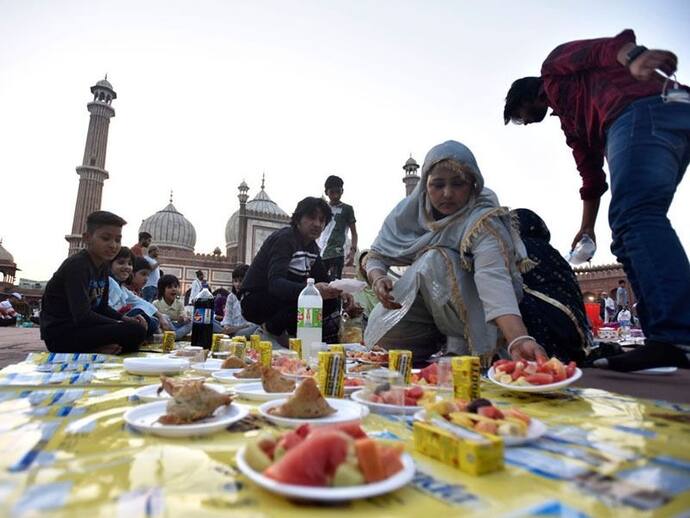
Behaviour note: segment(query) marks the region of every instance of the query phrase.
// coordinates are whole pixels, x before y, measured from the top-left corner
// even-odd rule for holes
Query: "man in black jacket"
[[[316,241],[331,218],[331,210],[322,198],[308,197],[299,202],[292,216],[290,226],[276,231],[266,239],[250,267],[242,284],[240,296],[243,316],[247,320],[261,325],[265,334],[270,334],[281,346],[287,346],[288,335],[295,336],[297,323],[297,304],[300,293],[304,288],[309,277],[314,279],[316,288],[324,301],[323,337],[326,342],[337,341],[337,331],[339,323],[338,299],[342,292],[328,285],[329,277],[320,255]]]

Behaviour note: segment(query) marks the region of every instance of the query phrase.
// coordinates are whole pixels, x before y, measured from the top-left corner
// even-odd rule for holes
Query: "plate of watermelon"
[[[540,393],[557,391],[570,385],[582,376],[582,372],[576,365],[574,361],[564,365],[558,358],[554,357],[548,360],[539,358],[537,362],[500,360],[496,361],[487,373],[489,380],[500,387],[514,391]]]
[[[281,435],[264,431],[259,437],[243,446],[236,455],[238,469],[253,482],[268,491],[296,499],[329,502],[349,501],[354,499],[367,498],[387,493],[403,487],[411,481],[415,472],[415,464],[411,457],[403,451],[403,445],[390,445],[368,438],[358,422],[315,428],[309,425],[304,425]]]
[[[428,392],[418,386],[406,388],[394,388],[376,393],[372,393],[369,389],[361,389],[351,394],[352,400],[367,406],[375,413],[384,414],[400,414],[411,415],[417,412],[422,405],[426,402],[433,402],[437,400],[436,394],[432,392]],[[395,404],[404,400],[404,405]]]

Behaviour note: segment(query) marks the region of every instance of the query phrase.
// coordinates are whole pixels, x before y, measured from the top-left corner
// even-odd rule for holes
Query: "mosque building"
[[[250,201],[249,186],[243,180],[238,187],[238,208],[228,219],[225,230],[225,255],[219,246],[210,253],[196,253],[195,248],[197,235],[194,225],[173,205],[172,192],[167,206],[142,221],[138,231],[148,231],[152,236],[152,241],[160,250],[159,261],[162,271],[179,277],[183,291],[187,290],[196,277],[195,271],[201,270],[213,289],[231,286],[233,268],[239,263],[251,263],[264,241],[272,232],[289,224],[290,215],[275,203],[268,195],[264,176],[258,193]],[[116,115],[112,103],[118,97],[107,76],[90,88],[93,98],[87,105],[90,118],[82,164],[76,168],[79,184],[71,233],[65,237],[69,244],[69,256],[84,248],[82,238],[88,214],[101,208],[102,189],[109,176],[105,163],[110,119]],[[611,279],[624,278],[618,264],[601,268],[579,268],[576,272],[581,283],[586,285],[585,291],[590,292],[607,288]],[[0,246],[0,283],[4,282],[8,289],[13,285],[16,268],[11,255]],[[418,173],[419,165],[411,155],[402,168],[406,196],[411,194],[420,181]],[[355,271],[351,268],[346,268],[343,275],[352,276]]]

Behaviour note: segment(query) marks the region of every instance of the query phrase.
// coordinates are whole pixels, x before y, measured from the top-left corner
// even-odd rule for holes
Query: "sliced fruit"
[[[542,373],[538,373],[528,376],[526,376],[525,379],[529,384],[538,385],[543,385],[550,384],[554,382],[554,376],[550,374]]]
[[[492,419],[504,419],[504,414],[499,409],[493,406],[481,406],[477,411],[478,414]]]
[[[486,421],[480,421],[475,425],[474,430],[482,433],[497,434],[498,426],[498,422]]]
[[[376,442],[371,439],[360,439],[355,442],[355,447],[360,469],[367,483],[379,481],[386,478],[385,471],[378,450]]]
[[[256,441],[252,441],[247,444],[245,452],[245,459],[251,468],[258,472],[262,472],[268,468],[273,462],[271,458],[264,452]]]
[[[402,465],[401,455],[403,451],[403,446],[401,445],[390,446],[381,444],[377,444],[379,454],[384,470],[385,478],[387,478],[402,470],[404,466]]]
[[[267,476],[282,483],[312,486],[325,486],[329,485],[339,465],[343,463],[347,456],[349,442],[353,440],[345,433],[333,430],[308,436],[305,440],[285,453],[284,457],[267,468],[263,473]]]
[[[363,485],[365,482],[364,476],[358,467],[345,462],[338,466],[333,477],[332,485],[336,487],[345,486]]]

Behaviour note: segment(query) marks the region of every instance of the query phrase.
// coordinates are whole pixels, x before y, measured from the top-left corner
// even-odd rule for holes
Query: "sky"
[[[78,183],[75,167],[81,164],[89,118],[90,86],[107,74],[117,93],[110,127],[102,207],[127,219],[122,243],[134,245],[140,222],[165,206],[173,189],[175,205],[197,228],[196,252],[209,253],[217,246],[225,250],[224,228],[227,220],[238,207],[237,186],[245,179],[254,197],[265,172],[267,194],[290,214],[301,197],[322,195],[325,177],[335,173],[345,180],[344,201],[354,206],[362,248],[371,244],[385,216],[404,195],[402,165],[411,154],[420,164],[429,148],[451,138],[472,148],[488,186],[496,192],[503,206],[531,208],[540,214],[551,228],[553,246],[565,254],[581,219],[580,179],[556,117],[528,127],[503,126],[503,100],[513,79],[538,73],[542,61],[557,44],[576,39],[611,36],[632,27],[642,45],[676,51],[679,57],[679,80],[690,84],[689,1],[520,1],[292,1],[60,1],[0,0],[0,237],[22,271],[17,276],[46,281],[67,254]],[[669,215],[687,251],[690,247],[690,208],[688,180],[679,187]],[[599,247],[593,264],[612,263],[606,193],[595,230]]]

